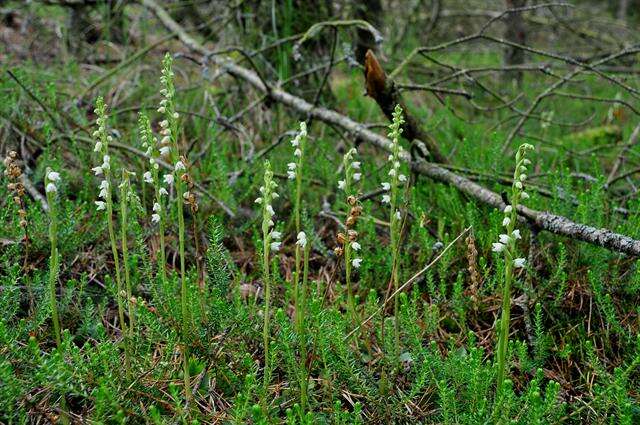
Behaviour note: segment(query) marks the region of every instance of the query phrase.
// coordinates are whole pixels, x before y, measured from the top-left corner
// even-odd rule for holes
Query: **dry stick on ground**
[[[364,125],[330,109],[315,107],[305,100],[275,87],[267,88],[253,71],[237,65],[225,58],[210,56],[210,60],[231,75],[244,80],[263,93],[270,93],[271,100],[276,101],[326,123],[340,127],[353,135],[352,136],[390,152],[393,145],[389,139],[370,130]],[[586,242],[617,252],[640,257],[640,242],[627,236],[613,232],[607,229],[600,229],[572,221],[568,218],[543,211],[534,210],[520,205],[517,211],[521,217],[543,229],[559,235]],[[409,162],[413,170],[436,181],[448,184],[479,201],[501,210],[506,206],[500,195],[468,179],[432,163],[419,159],[412,161],[407,153],[402,158]],[[181,41],[192,50],[205,56],[209,54],[208,50],[194,39],[168,15],[166,11],[153,0],[142,0],[143,4],[154,12],[166,28],[176,33]]]

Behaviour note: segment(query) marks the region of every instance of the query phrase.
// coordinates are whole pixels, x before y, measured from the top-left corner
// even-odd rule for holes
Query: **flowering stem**
[[[167,194],[166,189],[162,188],[162,184],[159,173],[159,167],[156,160],[160,153],[159,151],[158,140],[154,137],[148,117],[142,113],[139,120],[140,124],[140,135],[143,141],[143,147],[147,148],[147,153],[150,157],[150,171],[143,176],[144,180],[148,183],[153,183],[155,200],[152,218],[152,223],[157,216],[159,240],[160,244],[158,262],[157,260],[158,273],[162,282],[163,287],[166,287],[166,259],[165,236],[165,215],[162,196],[163,192]],[[151,175],[151,181],[147,178],[146,174]],[[167,147],[161,147],[161,149],[170,149]]]
[[[191,393],[189,367],[189,362],[188,358],[189,354],[188,345],[187,346],[189,320],[188,316],[189,312],[188,308],[187,289],[188,291],[185,273],[185,243],[184,228],[185,230],[182,195],[183,191],[181,187],[182,185],[179,180],[177,184],[178,210],[179,244],[180,258],[181,293],[182,328],[183,346],[183,359],[185,394],[187,402],[191,399]]]
[[[383,189],[389,191],[389,194],[383,196],[383,202],[388,202],[390,210],[389,216],[390,224],[390,244],[392,261],[391,268],[391,285],[396,293],[399,287],[399,265],[400,231],[401,216],[397,207],[399,203],[399,185],[406,181],[406,177],[400,173],[400,161],[401,147],[399,141],[402,131],[402,125],[404,122],[401,105],[396,105],[392,115],[393,115],[392,123],[389,127],[390,131],[389,136],[392,140],[392,150],[389,160],[391,163],[391,168],[388,174],[391,177],[390,182],[383,183]],[[400,354],[400,336],[399,303],[398,297],[394,297],[394,339],[395,357],[398,361]],[[384,340],[384,318],[381,323],[381,334]]]
[[[507,261],[505,268],[505,278],[502,295],[502,309],[500,325],[500,329],[497,353],[498,366],[497,387],[498,400],[502,395],[502,391],[504,382],[505,374],[506,355],[507,351],[510,317],[510,291],[513,275],[513,267],[511,261]]]
[[[295,162],[288,163],[288,177],[295,180],[294,209],[294,218],[296,235],[299,235],[301,231],[301,203],[302,187],[303,163],[307,134],[307,129],[306,122],[300,122],[300,130],[291,142],[294,148],[294,154]],[[299,295],[299,283],[301,272],[301,257],[300,246],[296,243],[295,254],[295,272],[293,277],[294,316],[296,331],[300,336],[301,330],[300,325],[303,312],[302,312],[298,303]]]
[[[270,304],[270,275],[269,268],[270,258],[269,253],[270,243],[269,228],[265,232],[265,227],[263,224],[263,281],[265,290],[264,294],[263,327],[263,339],[264,361],[264,383],[265,393],[268,386],[269,354],[269,346]]]
[[[263,256],[262,261],[264,291],[263,330],[264,372],[263,376],[264,396],[263,405],[266,406],[266,395],[268,387],[270,374],[269,353],[270,319],[270,299],[271,295],[270,274],[270,253],[272,234],[271,229],[274,225],[273,219],[274,213],[271,203],[274,196],[274,190],[277,186],[273,179],[270,163],[265,161],[264,183],[261,189],[262,198],[258,198],[262,206],[262,229],[263,243],[262,252]]]
[[[118,307],[119,320],[121,325],[125,351],[125,365],[128,376],[130,372],[129,348],[127,334],[127,326],[124,317],[124,310],[122,296],[123,291],[120,270],[118,251],[113,221],[113,204],[110,190],[109,190],[106,197],[107,211],[107,218],[108,230],[113,258],[114,258],[114,265],[116,276],[116,280],[117,292],[116,296]]]
[[[511,204],[506,207],[502,224],[507,232],[500,235],[500,241],[493,244],[493,251],[504,253],[505,269],[502,296],[502,308],[496,352],[497,361],[496,402],[494,406],[494,417],[498,416],[504,394],[504,385],[507,368],[507,356],[509,335],[510,313],[510,299],[515,267],[524,267],[525,258],[516,258],[516,240],[521,238],[520,231],[516,229],[517,217],[517,209],[521,199],[527,199],[528,195],[523,189],[523,184],[527,177],[525,173],[530,161],[524,157],[527,150],[533,149],[532,145],[522,144],[516,154],[516,164],[511,196]]]
[[[103,154],[103,165],[93,168],[97,175],[104,172],[104,178],[100,186],[101,190],[99,197],[103,198],[105,202],[99,201],[95,204],[101,204],[103,210],[106,207],[108,231],[113,258],[116,277],[116,298],[118,306],[118,314],[123,336],[125,355],[125,366],[127,375],[130,376],[130,367],[129,348],[127,334],[127,325],[124,319],[124,310],[122,296],[123,291],[116,238],[113,221],[113,205],[111,185],[110,180],[111,170],[110,159],[108,153],[108,145],[111,140],[111,136],[107,134],[106,127],[107,123],[106,106],[102,97],[99,97],[96,102],[96,107],[95,111],[98,116],[97,122],[98,128],[93,134],[97,141],[94,151]]]
[[[184,204],[185,184],[181,177],[186,176],[186,169],[184,164],[180,159],[177,139],[178,135],[178,114],[175,110],[174,100],[175,90],[173,82],[172,57],[168,52],[164,57],[161,81],[163,85],[161,92],[164,98],[158,111],[165,115],[165,120],[160,124],[163,129],[163,134],[171,145],[172,159],[175,165],[174,171],[177,202],[180,266],[181,294],[181,324],[183,359],[183,371],[186,403],[189,404],[191,397],[191,392],[189,366],[189,350],[188,346],[189,330],[188,287],[186,279],[185,250],[185,225],[183,208]]]
[[[121,235],[121,244],[126,292],[129,320],[129,338],[133,337],[135,325],[135,317],[133,309],[132,296],[128,259],[128,248],[127,225],[127,202],[129,194],[129,173],[123,169],[122,172],[122,182],[120,187],[121,191],[120,195]]]
[[[352,290],[351,279],[352,264],[351,261],[351,249],[350,244],[347,240],[344,250],[345,262],[345,278],[347,290],[347,300],[349,313],[354,324],[357,322],[356,314],[355,309],[355,304]]]
[[[306,411],[308,400],[308,378],[309,374],[306,365],[307,353],[306,340],[301,334],[301,339],[302,343],[300,352],[302,373],[301,390],[301,406],[303,411]],[[308,271],[310,247],[310,243],[307,243],[304,248],[304,257],[303,276],[301,292],[301,307],[306,310],[308,277]],[[304,332],[304,317],[301,316],[300,323],[300,332]],[[298,245],[296,245],[297,249]]]
[[[339,241],[342,245],[342,255],[344,255],[345,267],[345,280],[347,291],[347,308],[351,319],[354,325],[357,321],[356,311],[352,287],[351,274],[353,265],[355,260],[357,267],[360,263],[360,259],[356,260],[352,259],[352,242],[354,242],[358,234],[351,228],[355,225],[358,214],[352,214],[357,205],[357,198],[351,194],[351,189],[352,182],[360,179],[360,173],[355,171],[360,167],[360,162],[352,162],[356,150],[351,148],[343,157],[343,164],[345,175],[345,180],[339,182],[339,187],[347,194],[346,205],[347,220],[345,222],[345,232]]]
[[[165,236],[164,223],[165,219],[164,208],[158,213],[160,217],[159,224],[159,233],[160,249],[158,263],[158,270],[163,286],[166,287],[166,259]],[[160,193],[160,188],[158,172],[157,170],[154,170],[155,194],[156,202],[160,205],[162,205],[162,199]]]
[[[49,234],[51,248],[49,276],[49,286],[52,315],[52,320],[54,329],[54,333],[57,347],[60,348],[61,344],[61,336],[59,316],[56,296],[57,296],[56,286],[57,282],[59,263],[59,257],[57,245],[57,211],[55,201],[55,195],[56,191],[51,191],[47,190],[48,203],[50,208],[49,213],[50,217]]]
[[[296,332],[300,336],[302,331],[301,327],[302,311],[299,310],[303,307],[299,304],[299,283],[301,271],[301,251],[300,246],[296,244],[295,251],[295,267],[293,291],[294,307],[294,319]]]

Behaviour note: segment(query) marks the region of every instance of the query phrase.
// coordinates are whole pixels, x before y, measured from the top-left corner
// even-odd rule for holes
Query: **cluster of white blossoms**
[[[273,179],[273,173],[270,166],[270,162],[265,162],[264,184],[259,189],[261,196],[255,199],[255,203],[260,204],[262,208],[263,221],[262,226],[263,234],[268,235],[271,250],[278,251],[282,245],[280,240],[282,236],[281,232],[271,230],[275,225],[274,219],[275,215],[275,212],[272,205],[273,200],[278,198],[279,196],[275,190],[278,186],[276,182]]]
[[[50,169],[48,169],[45,176],[45,189],[46,193],[51,194],[52,194],[57,192],[57,188],[56,183],[60,180],[60,176],[58,172],[53,171]]]
[[[92,169],[95,175],[103,177],[99,185],[99,192],[98,196],[99,200],[95,201],[96,211],[106,210],[111,196],[109,179],[111,172],[111,159],[108,153],[108,144],[112,141],[112,137],[107,134],[107,121],[106,106],[102,97],[99,97],[96,102],[96,107],[94,111],[97,116],[96,123],[98,128],[93,132],[93,136],[96,140],[94,151],[102,155],[102,163]]]
[[[156,198],[153,206],[153,210],[151,218],[152,223],[156,224],[160,222],[162,209],[162,197],[168,195],[168,191],[162,184],[163,182],[169,185],[173,184],[173,174],[165,174],[163,181],[160,181],[158,159],[163,153],[163,149],[167,149],[166,154],[170,152],[169,146],[160,146],[157,139],[153,134],[149,119],[145,116],[141,114],[139,122],[140,137],[142,141],[142,145],[146,150],[146,155],[148,156],[151,169],[147,171],[143,174],[143,178],[144,182],[155,186],[156,190]]]
[[[105,171],[109,171],[111,169],[110,160],[110,156],[106,154],[104,155],[103,156],[103,161],[101,165],[92,168],[92,170],[96,176],[104,175]],[[102,143],[98,141],[96,144],[97,145]]]
[[[160,122],[161,131],[160,132],[162,137],[158,147],[160,156],[168,156],[171,152],[171,147],[175,140],[176,134],[172,134],[175,128],[176,121],[180,116],[175,110],[173,99],[175,95],[175,90],[173,82],[174,74],[172,70],[172,56],[168,53],[164,56],[162,74],[160,81],[163,87],[160,91],[162,98],[157,112],[163,114],[165,119]]]
[[[520,230],[515,228],[517,221],[517,209],[520,201],[528,199],[529,195],[524,190],[524,183],[527,178],[527,166],[531,164],[530,160],[525,157],[528,150],[532,150],[533,146],[525,143],[520,146],[516,154],[516,166],[513,178],[511,201],[511,205],[507,205],[503,211],[504,215],[502,225],[505,229],[505,233],[499,235],[499,241],[492,244],[492,250],[496,252],[504,252],[506,260],[510,261],[514,268],[521,268],[525,266],[526,259],[522,258],[515,258],[515,242],[521,238]]]
[[[157,145],[158,149],[158,154],[164,157],[168,156],[171,152],[171,130],[169,127],[170,124],[168,120],[164,118],[159,124],[161,128],[160,133],[162,137],[160,141]],[[177,119],[177,113],[175,113],[176,117]]]
[[[362,207],[359,205],[358,200],[352,188],[352,182],[361,180],[362,176],[361,167],[361,162],[355,161],[353,157],[358,152],[353,148],[346,152],[343,158],[343,164],[345,179],[338,182],[338,188],[346,193],[347,217],[345,224],[346,233],[338,232],[337,239],[338,246],[333,251],[339,256],[344,255],[346,263],[356,268],[360,267],[362,260],[361,258],[354,258],[361,247],[357,240],[358,234],[354,229],[356,223],[362,212]]]
[[[350,242],[350,246],[353,251],[357,253],[359,251],[360,251],[361,247],[360,243],[355,240]],[[353,258],[351,262],[353,267],[357,269],[358,268],[360,267],[362,260],[361,258],[355,257],[357,258]]]
[[[300,129],[293,140],[291,140],[291,144],[294,149],[294,161],[287,164],[287,175],[289,180],[295,180],[302,165],[302,160],[307,134],[307,126],[305,121],[300,122]]]
[[[343,165],[345,169],[345,180],[338,180],[338,189],[349,193],[351,181],[360,181],[362,177],[361,168],[361,162],[357,161],[353,161],[353,157],[357,152],[355,148],[351,148],[344,156],[343,161]]]
[[[300,231],[297,235],[297,239],[296,244],[302,248],[305,248],[307,244],[307,239],[306,235],[304,231]]]
[[[401,219],[400,211],[396,208],[397,188],[401,183],[405,183],[407,179],[406,175],[402,174],[400,170],[401,166],[400,161],[403,149],[399,142],[400,136],[403,131],[402,126],[405,122],[403,118],[401,105],[396,105],[392,117],[392,122],[389,127],[390,131],[388,135],[392,142],[392,147],[391,152],[388,157],[388,160],[391,165],[388,175],[391,181],[389,182],[382,182],[381,187],[386,193],[383,194],[381,201],[384,204],[390,204],[394,215],[396,219]]]
[[[159,223],[160,221],[160,213],[162,210],[160,203],[156,202],[154,202],[153,207],[152,222],[155,223]]]

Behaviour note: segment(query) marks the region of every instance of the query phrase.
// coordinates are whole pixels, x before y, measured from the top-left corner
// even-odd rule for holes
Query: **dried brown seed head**
[[[347,198],[347,203],[352,206],[354,206],[357,202],[357,198],[355,196],[351,195]]]

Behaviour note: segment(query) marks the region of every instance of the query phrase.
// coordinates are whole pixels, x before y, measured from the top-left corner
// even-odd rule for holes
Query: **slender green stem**
[[[57,347],[60,348],[61,344],[61,338],[60,323],[57,302],[57,289],[56,291],[59,263],[59,255],[57,245],[57,210],[53,193],[47,193],[50,210],[49,212],[50,216],[49,235],[51,247],[49,277],[49,284],[50,298],[55,339]]]
[[[306,411],[308,402],[308,388],[309,372],[306,366],[307,356],[307,351],[305,333],[304,334],[305,326],[304,321],[305,317],[301,316],[299,325],[300,329],[301,347],[300,352],[302,373],[301,398],[301,405],[303,412]],[[310,247],[310,243],[308,241],[304,248],[304,255],[303,278],[302,283],[300,304],[302,309],[306,310],[308,283],[308,272]]]
[[[127,170],[123,170],[123,180],[121,188],[120,216],[121,220],[121,245],[123,261],[124,277],[126,290],[129,321],[129,338],[132,338],[135,331],[135,317],[132,300],[132,291],[130,279],[130,275],[128,261],[128,255],[127,218],[127,202],[129,190],[129,178]]]
[[[392,153],[390,157],[391,167],[389,174],[391,178],[388,188],[390,192],[387,199],[390,207],[390,244],[392,260],[391,271],[391,282],[395,294],[399,290],[399,265],[400,231],[400,214],[397,208],[399,201],[399,184],[401,183],[400,176],[400,155],[401,147],[399,141],[404,121],[402,114],[402,108],[397,104],[393,113],[392,123],[389,127],[391,131],[390,135],[392,139]],[[400,331],[399,308],[399,298],[394,296],[394,351],[396,362],[399,362],[400,350]],[[384,335],[384,317],[382,323],[382,335]]]
[[[395,177],[393,178],[391,200],[390,232],[392,256],[392,281],[394,292],[398,291],[399,284],[398,265],[399,244],[398,243],[399,238],[398,231],[398,221],[395,211],[396,207],[397,191],[396,187],[397,181]],[[399,360],[400,352],[400,335],[398,297],[394,297],[394,338],[395,342],[394,347],[396,361]]]
[[[270,330],[269,332],[270,310],[270,284],[269,261],[269,233],[267,229],[266,233],[263,230],[263,278],[265,291],[264,294],[264,310],[263,314],[264,318],[263,329],[264,363],[264,389],[266,393],[269,381],[269,338]]]
[[[500,400],[502,393],[506,370],[506,358],[508,342],[510,315],[510,291],[513,274],[513,270],[512,261],[507,261],[505,271],[505,281],[503,286],[502,301],[502,311],[500,325],[500,331],[498,344],[497,357],[498,361],[497,388],[498,400]]]
[[[164,206],[161,210],[158,214],[160,215],[159,228],[159,233],[160,249],[157,267],[164,287],[166,287],[166,259],[165,236],[164,220],[165,222]],[[162,205],[162,200],[161,196],[159,192],[160,186],[158,182],[158,174],[156,170],[155,172],[154,181],[156,181],[155,194],[157,203]]]
[[[504,252],[505,270],[502,295],[502,309],[499,327],[498,343],[496,348],[497,366],[496,396],[493,413],[494,419],[499,418],[504,396],[504,384],[507,371],[507,360],[509,336],[511,289],[514,277],[514,267],[524,267],[525,258],[516,258],[516,240],[521,238],[519,230],[515,229],[517,222],[517,211],[521,199],[525,199],[529,197],[524,190],[523,183],[527,177],[525,173],[530,162],[525,156],[526,151],[534,148],[528,144],[522,144],[516,154],[516,166],[514,172],[511,199],[511,204],[504,209],[505,216],[502,223],[505,228],[506,233],[500,235],[500,242],[494,244],[494,251]]]
[[[127,325],[124,316],[124,310],[122,296],[123,290],[120,269],[118,250],[113,222],[113,205],[110,187],[106,196],[107,220],[108,230],[112,254],[114,261],[114,267],[116,275],[116,280],[117,292],[116,297],[118,308],[118,314],[123,336],[123,339],[125,351],[125,365],[128,376],[130,373],[129,347],[127,335],[128,335]]]
[[[125,355],[125,365],[127,376],[130,376],[130,354],[128,340],[127,324],[124,319],[124,310],[122,296],[123,291],[115,229],[114,228],[113,209],[112,190],[110,178],[111,174],[111,169],[108,146],[111,138],[107,133],[107,121],[106,106],[102,97],[99,97],[96,102],[96,108],[98,129],[94,134],[97,140],[95,151],[100,152],[103,156],[103,162],[101,166],[95,168],[104,173],[104,178],[100,196],[105,199],[107,224],[109,237],[114,263],[117,290],[116,297],[118,308],[118,314],[123,336]]]
[[[295,270],[293,278],[294,282],[293,289],[294,311],[294,320],[296,333],[300,336],[301,330],[301,321],[303,313],[301,310],[301,306],[299,303],[299,283],[301,271],[301,251],[300,246],[296,244],[295,251]]]
[[[263,382],[263,395],[262,404],[266,413],[267,403],[266,399],[268,387],[270,380],[270,355],[269,351],[270,323],[271,282],[270,273],[270,251],[272,235],[271,229],[274,225],[273,218],[275,213],[271,204],[273,199],[277,196],[274,191],[278,184],[273,181],[273,175],[270,164],[267,160],[265,163],[264,182],[260,189],[262,196],[255,201],[262,204],[262,236],[263,240],[262,253],[262,264],[264,291],[263,330],[264,365]]]
[[[164,99],[159,111],[164,114],[166,119],[160,124],[164,131],[168,131],[171,145],[171,155],[174,166],[174,180],[176,189],[180,262],[181,298],[181,329],[183,349],[183,372],[186,404],[190,404],[191,396],[191,389],[189,367],[189,347],[190,321],[188,299],[188,287],[186,278],[184,202],[183,197],[185,190],[185,183],[181,178],[186,175],[185,165],[180,158],[178,142],[178,115],[175,110],[174,100],[175,92],[173,80],[174,74],[172,70],[172,56],[167,52],[163,61],[163,67],[161,80],[164,86],[162,90]],[[177,168],[179,162],[181,167]]]
[[[176,186],[177,190],[179,244],[180,266],[181,288],[181,302],[182,324],[183,351],[185,396],[188,402],[191,398],[191,393],[189,367],[189,352],[188,348],[189,328],[188,288],[186,279],[185,250],[185,227],[183,205],[183,194],[184,192],[183,183],[178,179]]]

